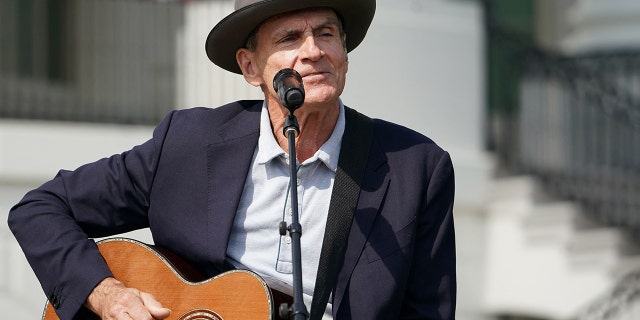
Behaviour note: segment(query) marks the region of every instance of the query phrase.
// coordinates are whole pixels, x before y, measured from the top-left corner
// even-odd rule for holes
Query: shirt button
[[[286,244],[291,244],[291,238],[290,236],[286,236],[285,239],[284,238]]]
[[[298,178],[296,182],[299,187],[301,184],[301,179]]]

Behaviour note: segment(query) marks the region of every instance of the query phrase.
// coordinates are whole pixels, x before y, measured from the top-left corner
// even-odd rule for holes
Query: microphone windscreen
[[[304,98],[305,96],[302,78],[298,72],[290,68],[280,70],[274,77],[273,84],[274,89],[278,94],[281,104],[292,112],[304,104]]]

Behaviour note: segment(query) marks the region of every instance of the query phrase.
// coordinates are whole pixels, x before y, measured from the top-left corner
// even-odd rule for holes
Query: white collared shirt
[[[273,134],[266,104],[262,107],[259,138],[249,173],[247,177],[231,233],[227,250],[227,257],[236,267],[249,269],[261,275],[271,288],[292,295],[292,262],[291,239],[288,234],[280,237],[278,226],[281,221],[291,222],[291,205],[289,189],[289,156],[278,144]],[[299,221],[302,227],[301,246],[302,262],[303,294],[306,306],[309,311],[313,294],[331,196],[345,124],[344,106],[341,101],[338,120],[331,136],[312,157],[298,165],[297,182]],[[331,305],[328,303],[324,319],[331,319]]]

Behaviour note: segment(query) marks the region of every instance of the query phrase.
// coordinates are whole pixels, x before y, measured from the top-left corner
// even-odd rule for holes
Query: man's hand
[[[96,286],[87,299],[85,306],[105,320],[157,320],[167,318],[171,312],[169,309],[163,307],[152,295],[133,288],[128,288],[121,282],[113,278],[106,278]]]

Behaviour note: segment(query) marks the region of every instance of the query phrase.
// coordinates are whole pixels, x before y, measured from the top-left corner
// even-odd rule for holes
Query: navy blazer
[[[62,319],[71,319],[78,313],[91,290],[104,278],[111,275],[91,238],[108,236],[149,226],[155,243],[180,255],[208,277],[231,268],[225,261],[228,238],[259,135],[259,121],[262,101],[238,101],[215,109],[201,108],[172,111],[156,128],[150,140],[123,153],[85,165],[73,171],[60,171],[55,178],[27,194],[9,213],[9,224],[50,301]],[[373,120],[373,139],[357,205],[349,232],[344,258],[332,291],[334,319],[451,319],[455,317],[456,281],[453,215],[454,173],[449,155],[428,138],[404,127],[380,120]]]

